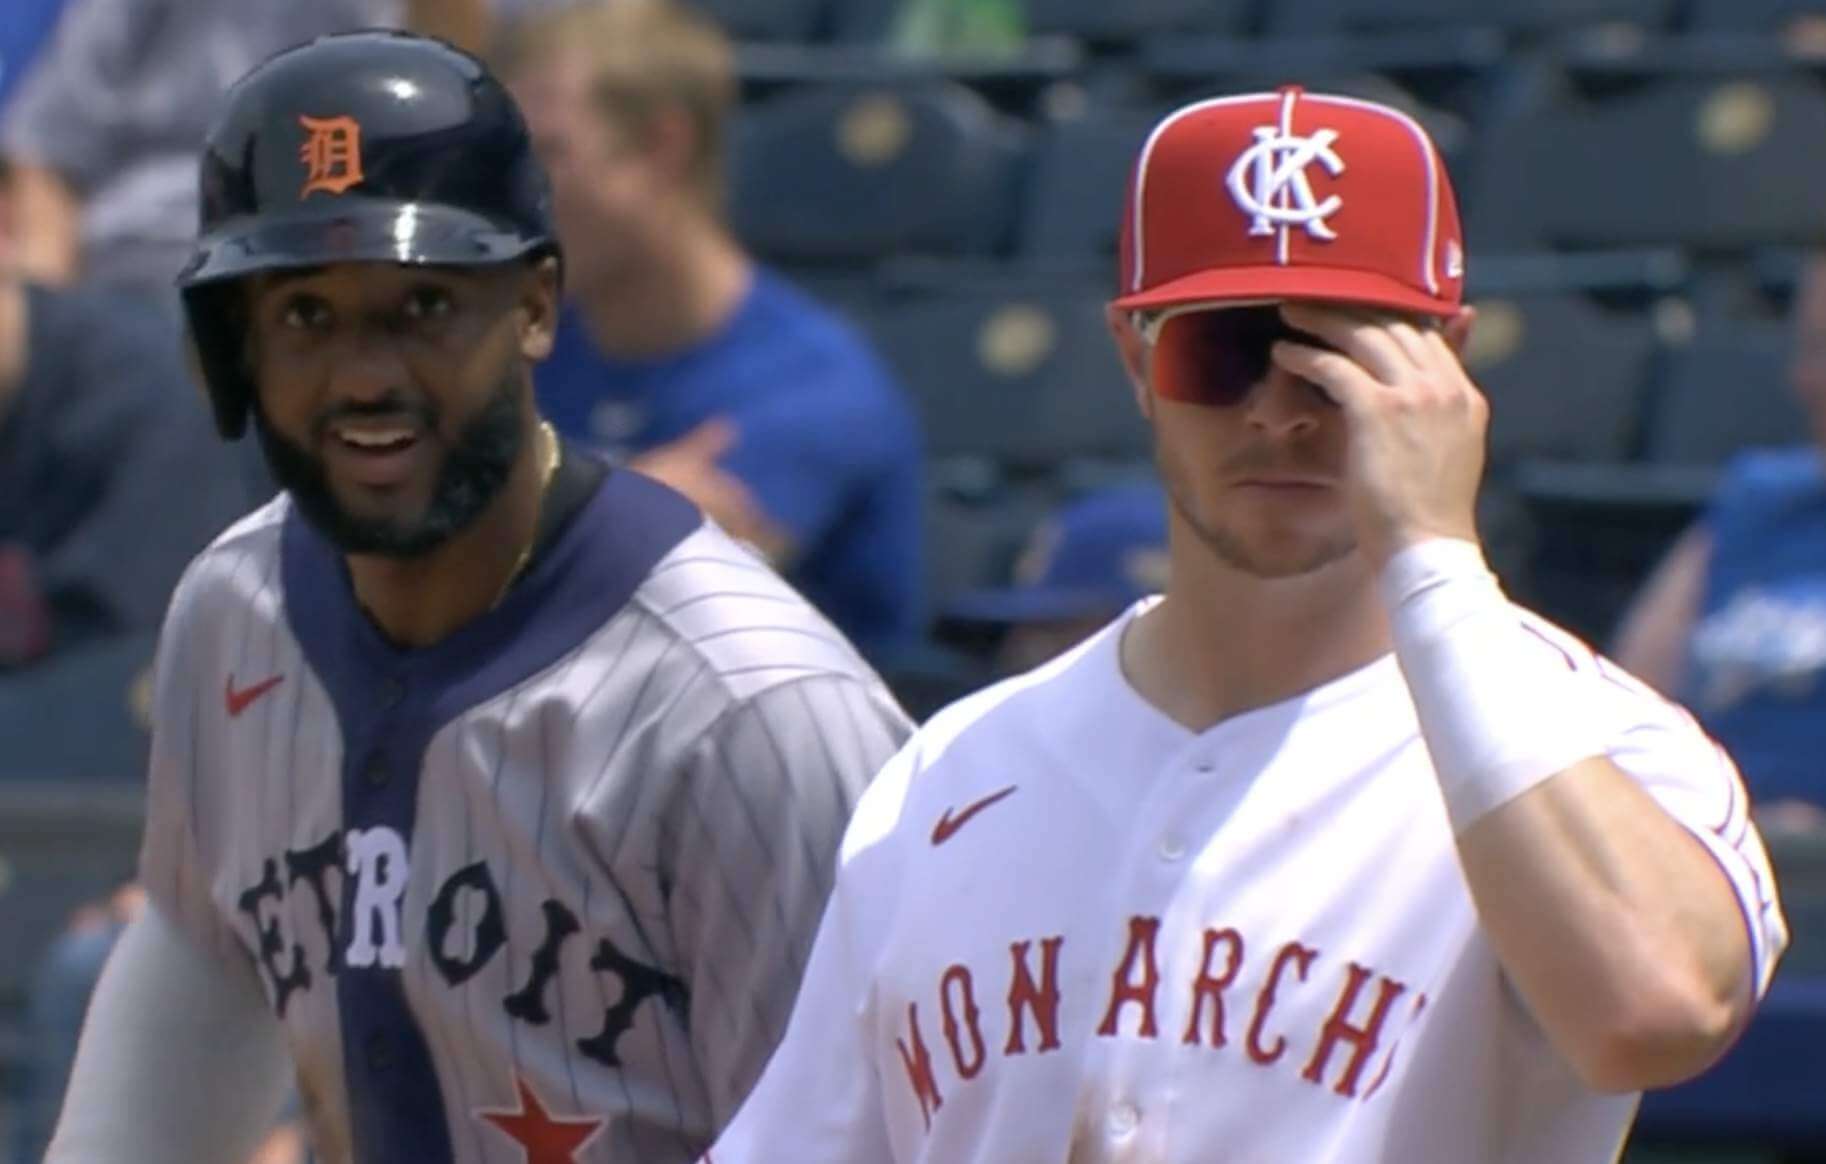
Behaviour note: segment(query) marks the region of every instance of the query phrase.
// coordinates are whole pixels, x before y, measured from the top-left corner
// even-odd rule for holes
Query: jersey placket
[[[1179,923],[1189,909],[1195,913],[1205,896],[1194,864],[1216,824],[1232,811],[1246,790],[1246,783],[1225,782],[1223,760],[1234,725],[1222,725],[1184,742],[1153,775],[1125,822],[1127,836],[1116,846],[1125,856],[1112,873],[1108,915],[1100,919],[1107,947],[1101,964],[1110,968],[1088,1035],[1074,1136],[1076,1142],[1097,1141],[1092,1158],[1110,1162],[1171,1160],[1171,1113],[1179,1096],[1174,1065],[1182,1032],[1176,1024],[1184,983],[1171,969],[1187,960],[1179,934],[1200,930]]]

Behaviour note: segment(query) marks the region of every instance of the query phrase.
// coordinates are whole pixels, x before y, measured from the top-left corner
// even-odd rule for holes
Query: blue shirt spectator
[[[4,108],[39,48],[48,37],[63,7],[64,0],[8,0],[0,9],[0,108]]]
[[[750,256],[728,226],[727,150],[738,93],[733,45],[717,24],[692,5],[648,0],[639,4],[581,4],[520,19],[498,42],[496,69],[514,91],[551,180],[568,304],[553,353],[536,374],[541,407],[567,435],[624,456],[631,467],[677,488],[724,528],[766,557],[878,664],[891,664],[921,629],[922,453],[913,411],[858,332]]]
[[[795,584],[863,649],[898,647],[919,631],[921,457],[916,418],[882,364],[847,325],[791,285],[759,268],[733,315],[714,333],[686,350],[646,360],[610,357],[596,350],[574,309],[564,316],[554,352],[537,373],[543,411],[564,434],[627,458],[680,440],[719,417],[729,422],[731,442],[718,463],[746,486],[768,518],[783,528],[796,548],[787,569]]]
[[[1790,449],[1746,451],[1729,464],[1702,518],[1681,537],[1645,585],[1621,623],[1615,655],[1627,669],[1689,705],[1738,763],[1765,830],[1826,833],[1826,771],[1819,762],[1826,749],[1826,251],[1813,255],[1804,268],[1793,312],[1794,356],[1789,380],[1809,419],[1813,442]]]
[[[1819,763],[1826,750],[1826,462],[1818,449],[1802,449],[1748,453],[1733,463],[1703,519],[1713,545],[1684,673],[1683,697],[1736,759],[1755,798],[1766,800],[1805,799],[1826,808],[1826,776]]]
[[[0,370],[0,681],[0,698],[13,699],[16,690],[8,671],[41,661],[41,657],[157,629],[176,581],[192,556],[248,507],[249,498],[230,451],[218,439],[186,371],[179,335],[165,315],[128,296],[6,284],[0,295],[0,369],[17,368],[16,376]]]
[[[20,228],[14,264],[40,282],[67,283],[79,272],[86,281],[164,296],[189,251],[197,215],[197,149],[230,84],[267,56],[318,36],[363,27],[413,27],[448,36],[463,32],[486,39],[490,18],[551,5],[558,0],[0,0],[0,149],[18,166]],[[39,48],[29,70],[23,67],[30,46]]]
[[[1070,649],[1099,630],[1136,602],[1165,590],[1168,571],[1167,496],[1157,480],[1148,479],[1105,486],[1077,497],[1058,509],[1034,530],[1016,563],[1012,585],[964,593],[945,604],[940,616],[954,623],[1000,628],[1004,632],[996,662],[1000,672],[1012,674],[1035,667]]]

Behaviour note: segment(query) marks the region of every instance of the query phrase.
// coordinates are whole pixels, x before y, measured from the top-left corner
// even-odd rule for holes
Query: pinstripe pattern
[[[692,1160],[740,1102],[781,1034],[832,879],[836,850],[857,795],[911,729],[890,695],[835,629],[751,555],[706,525],[665,555],[626,604],[553,663],[438,727],[425,747],[401,914],[405,961],[397,974],[433,1059],[458,1162],[520,1164],[522,1147],[477,1112],[519,1110],[523,1083],[555,1118],[603,1121],[578,1161],[656,1164]],[[195,938],[260,978],[287,1031],[322,1160],[352,1160],[338,1021],[338,951],[323,922],[323,901],[344,902],[341,854],[343,736],[334,703],[294,637],[277,563],[287,504],[281,499],[235,526],[191,567],[173,603],[160,653],[150,819],[142,864],[149,891]],[[240,691],[277,673],[284,681],[232,718],[218,693],[230,679]]]

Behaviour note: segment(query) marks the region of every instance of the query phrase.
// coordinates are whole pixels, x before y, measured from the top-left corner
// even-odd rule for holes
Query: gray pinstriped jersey
[[[450,1159],[473,1163],[690,1161],[733,1113],[781,1034],[832,879],[836,848],[858,792],[911,730],[889,693],[840,635],[777,576],[712,526],[688,522],[630,474],[614,474],[584,512],[506,604],[427,653],[393,651],[356,615],[332,556],[281,499],[239,523],[194,563],[175,596],[161,646],[144,878],[155,902],[219,957],[259,978],[288,1038],[321,1160]],[[677,530],[648,537],[651,562],[634,561],[613,543],[661,509]]]

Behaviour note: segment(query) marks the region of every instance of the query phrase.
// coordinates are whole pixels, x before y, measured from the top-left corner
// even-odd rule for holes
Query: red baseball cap
[[[1436,148],[1420,124],[1398,110],[1363,100],[1316,94],[1291,86],[1272,92],[1205,100],[1171,113],[1151,132],[1134,169],[1120,235],[1120,309],[1143,310],[1207,302],[1305,300],[1337,301],[1443,316],[1456,315],[1462,302],[1464,252],[1455,196]]]

